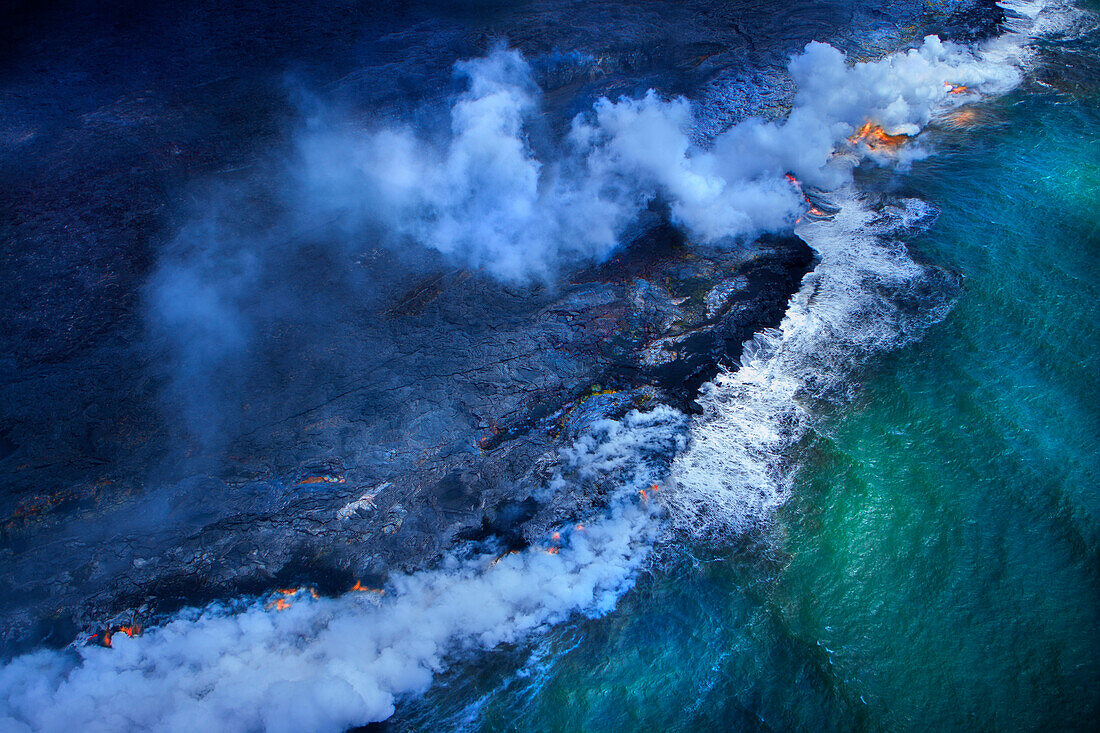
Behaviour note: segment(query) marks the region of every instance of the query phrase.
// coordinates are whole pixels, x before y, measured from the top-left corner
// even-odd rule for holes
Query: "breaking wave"
[[[651,549],[669,525],[686,531],[737,530],[763,518],[789,494],[792,469],[782,458],[811,424],[812,400],[831,396],[863,357],[912,339],[949,307],[949,296],[927,301],[929,293],[946,293],[941,276],[913,261],[891,234],[929,214],[918,201],[874,210],[853,193],[850,171],[861,158],[902,162],[920,148],[912,138],[938,114],[958,103],[1010,89],[1020,77],[1004,40],[985,56],[929,38],[918,48],[869,63],[850,65],[836,49],[814,43],[790,65],[799,88],[790,117],[777,123],[751,119],[728,130],[706,151],[689,144],[690,108],[685,100],[640,99],[604,100],[572,125],[569,157],[549,167],[535,159],[521,132],[534,97],[519,56],[505,51],[466,66],[471,89],[456,107],[453,139],[441,148],[423,144],[408,130],[361,134],[322,132],[303,142],[304,160],[326,161],[309,169],[310,186],[346,216],[361,217],[510,279],[552,269],[564,247],[582,247],[592,257],[615,245],[618,228],[644,201],[659,195],[669,200],[675,219],[702,243],[787,225],[808,208],[790,173],[807,185],[833,191],[814,200],[833,214],[797,229],[821,257],[778,327],[747,343],[740,370],[722,374],[700,392],[703,414],[692,421],[666,406],[601,423],[558,456],[560,469],[546,491],[562,491],[572,481],[601,486],[607,509],[584,526],[568,525],[522,553],[446,559],[439,568],[392,578],[384,590],[317,599],[304,590],[271,599],[277,608],[246,600],[188,611],[140,637],[119,637],[111,649],[89,646],[27,654],[0,669],[0,728],[7,730],[339,730],[390,716],[399,697],[423,692],[451,656],[512,641],[577,612],[599,615],[611,609],[644,567]],[[576,204],[598,224],[577,245],[559,240],[582,229],[562,223],[561,213]],[[531,242],[550,248],[527,258],[520,256]],[[859,136],[869,121],[885,138]],[[878,144],[905,135],[906,146]],[[658,499],[643,492],[659,483]]]
[[[673,464],[671,490],[664,495],[676,526],[694,535],[741,531],[764,519],[788,497],[797,464],[787,459],[789,450],[803,438],[813,421],[814,401],[842,397],[854,370],[871,355],[903,345],[946,314],[955,291],[947,274],[917,264],[892,234],[933,215],[926,203],[911,199],[875,213],[850,190],[830,197],[839,209],[831,220],[806,224],[797,231],[817,253],[820,261],[791,301],[780,327],[757,334],[744,348],[739,370],[724,372],[702,388],[698,400],[703,413],[692,422],[692,444]]]

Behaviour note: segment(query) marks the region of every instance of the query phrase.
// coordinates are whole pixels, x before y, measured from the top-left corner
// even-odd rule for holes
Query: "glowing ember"
[[[638,492],[641,497],[643,501],[648,501],[648,495],[646,491],[647,490],[642,489]]]
[[[368,592],[383,595],[385,594],[385,590],[370,587],[362,585],[361,581],[357,580],[351,591],[356,592]]]
[[[551,547],[546,550],[547,554],[555,555],[559,553],[559,549],[556,547]]]
[[[556,541],[561,539],[560,538],[560,532],[554,532],[552,535],[552,539]]]
[[[140,636],[143,632],[143,627],[139,625],[136,624],[132,625],[125,625],[107,628],[103,632],[91,635],[87,640],[88,643],[95,643],[107,648],[112,648],[112,641],[115,634],[120,632],[129,637]]]
[[[576,532],[577,531],[584,531],[585,529],[585,525],[580,523],[579,523],[575,525]]]
[[[307,477],[299,481],[296,485],[306,485],[324,483],[341,484],[345,482],[345,478],[341,476],[329,476],[313,476]]]
[[[873,149],[881,147],[897,147],[908,140],[908,136],[903,134],[895,135],[889,134],[880,126],[867,121],[854,135],[849,138],[849,142],[854,145],[862,143]]]

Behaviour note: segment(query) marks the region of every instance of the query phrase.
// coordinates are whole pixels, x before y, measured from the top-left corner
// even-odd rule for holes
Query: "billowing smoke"
[[[518,52],[498,49],[487,57],[459,64],[456,71],[468,80],[468,89],[451,108],[451,135],[442,145],[420,138],[413,130],[398,128],[368,132],[330,127],[306,132],[299,139],[301,186],[314,216],[332,216],[350,229],[375,231],[395,246],[409,242],[433,249],[469,268],[480,269],[509,282],[552,279],[564,264],[604,259],[617,244],[619,231],[642,201],[625,199],[613,191],[614,183],[577,169],[578,161],[567,156],[540,161],[531,149],[528,131],[540,114],[539,91],[532,80],[530,68]]]
[[[537,550],[462,565],[448,564],[437,570],[395,579],[391,591],[397,596],[374,606],[374,593],[354,594],[338,599],[291,598],[288,609],[276,612],[259,605],[236,611],[216,607],[183,616],[139,638],[119,638],[112,649],[84,647],[75,658],[49,651],[22,657],[0,672],[1,727],[7,731],[246,730],[343,732],[347,727],[389,717],[397,696],[424,691],[447,654],[466,648],[490,648],[581,610],[596,614],[611,609],[645,556],[647,514],[634,506],[571,537],[569,549],[553,554]]]
[[[821,188],[843,186],[860,155],[886,155],[849,138],[868,120],[891,134],[915,134],[941,110],[966,99],[947,85],[965,85],[976,93],[1004,91],[1017,81],[1016,71],[930,37],[919,48],[870,63],[849,65],[836,49],[813,43],[789,67],[800,89],[787,120],[750,120],[733,127],[705,150],[690,144],[690,103],[649,94],[641,99],[604,100],[574,122],[558,153],[541,161],[528,134],[540,100],[520,55],[502,50],[459,67],[469,87],[453,106],[449,139],[439,144],[401,128],[366,131],[332,127],[302,133],[298,198],[314,216],[351,232],[371,232],[397,247],[413,243],[510,281],[546,278],[574,261],[604,258],[642,207],[659,196],[694,240],[714,243],[792,224],[806,204],[785,173]],[[606,516],[583,530],[567,531],[561,545],[497,558],[481,557],[394,579],[378,606],[353,593],[337,599],[295,598],[282,612],[259,605],[221,606],[189,612],[137,639],[119,638],[113,650],[87,647],[21,656],[0,671],[0,726],[7,730],[332,730],[389,716],[398,697],[423,691],[449,655],[513,640],[575,612],[604,613],[633,582],[658,531],[655,514],[637,495],[640,482],[664,478],[645,454],[627,469],[640,446],[682,447],[683,416],[658,410],[626,418],[619,429],[605,425],[570,449],[552,490],[611,471],[618,484]],[[792,310],[782,330],[763,339],[738,374],[724,376],[702,397],[708,413],[694,424],[694,443],[673,471],[676,487],[667,505],[684,517],[709,521],[717,504],[724,511],[756,511],[782,499],[783,476],[775,477],[776,454],[796,438],[804,417],[794,400],[812,370],[812,349],[875,321],[876,311],[858,307],[823,316],[824,329],[805,325],[818,317],[808,291]],[[153,301],[165,322],[194,342],[210,339],[222,353],[237,350],[248,326],[233,319],[233,305],[249,299],[205,279],[205,269],[175,260]],[[852,262],[875,248],[850,250],[841,237],[831,243],[825,262],[837,275],[822,276],[825,303],[844,303],[862,274],[904,277],[907,272],[887,256],[880,268]],[[241,255],[237,265],[244,276],[253,271],[254,259]],[[233,328],[223,332],[206,321],[225,318]],[[761,421],[746,424],[746,411],[755,409]]]
[[[367,591],[332,599],[312,599],[307,591],[279,597],[283,610],[261,604],[231,607],[219,605],[187,613],[139,638],[117,635],[113,648],[83,647],[68,653],[44,651],[19,658],[0,671],[0,729],[7,731],[251,730],[340,732],[351,726],[390,717],[398,697],[424,691],[449,654],[494,647],[580,611],[594,616],[610,611],[644,564],[658,532],[650,504],[639,499],[637,489],[663,479],[674,453],[684,446],[685,416],[664,406],[645,413],[631,412],[621,422],[603,421],[561,454],[561,470],[580,481],[611,485],[608,512],[584,526],[566,526],[556,537],[523,552],[446,561],[437,569],[390,579],[384,596]]]
[[[799,89],[790,115],[783,121],[748,120],[719,135],[709,150],[691,144],[692,110],[686,99],[664,100],[653,91],[640,99],[600,100],[591,112],[575,118],[557,156],[540,161],[530,146],[528,131],[539,112],[539,92],[520,53],[499,48],[485,58],[458,65],[469,87],[451,109],[451,136],[440,146],[407,129],[309,131],[300,138],[302,185],[317,216],[338,216],[346,225],[373,228],[396,238],[432,248],[468,267],[481,268],[506,281],[546,280],[571,263],[603,259],[618,245],[620,232],[655,197],[668,201],[673,217],[697,241],[713,243],[791,227],[806,205],[786,173],[812,185],[833,188],[846,180],[850,167],[833,159],[839,145],[868,120],[893,135],[915,135],[941,110],[974,97],[949,93],[960,86],[978,93],[1003,91],[1016,83],[1018,74],[1011,66],[983,62],[965,49],[929,36],[919,48],[870,63],[850,65],[837,49],[815,42],[791,61],[790,72]]]

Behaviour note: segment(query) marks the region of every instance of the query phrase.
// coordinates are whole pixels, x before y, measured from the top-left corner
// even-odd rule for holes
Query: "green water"
[[[1095,36],[1045,48],[1043,80],[982,108],[980,124],[940,139],[938,155],[916,165],[898,184],[941,210],[935,225],[907,243],[914,255],[963,275],[963,292],[954,310],[918,343],[881,359],[862,375],[858,400],[821,424],[804,456],[796,490],[770,530],[735,547],[689,549],[642,579],[608,618],[573,621],[532,643],[452,667],[425,697],[402,705],[391,726],[415,729],[462,727],[479,730],[1085,730],[1100,726],[1100,444],[1100,361],[1096,325],[1100,317],[1100,44]]]
[[[888,727],[1023,729],[1090,728],[1100,712],[1100,453],[1100,366],[1096,326],[1100,310],[1100,114],[1094,97],[1079,105],[1055,94],[1016,95],[991,111],[998,122],[966,136],[944,157],[917,167],[907,182],[943,210],[936,227],[911,245],[915,252],[965,275],[965,292],[952,314],[916,347],[896,355],[867,385],[867,404],[832,426],[784,515],[792,558],[777,584],[773,599],[799,638],[818,639],[834,651],[830,662],[839,684],[867,700],[870,721]]]

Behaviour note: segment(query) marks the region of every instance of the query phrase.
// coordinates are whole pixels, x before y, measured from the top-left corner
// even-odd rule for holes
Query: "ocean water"
[[[870,359],[846,373],[847,397],[820,405],[807,436],[783,457],[796,468],[788,500],[771,521],[731,539],[673,545],[606,618],[575,620],[534,641],[460,663],[443,673],[425,697],[403,703],[389,723],[394,729],[543,730],[779,730],[1088,730],[1100,711],[1100,475],[1097,325],[1100,294],[1100,33],[1065,32],[1034,42],[1036,54],[1024,85],[1005,97],[969,108],[942,124],[930,143],[935,153],[903,172],[867,171],[862,184],[896,198],[917,198],[934,208],[935,220],[897,234],[915,260],[950,273],[937,296],[953,306],[913,342]]]

